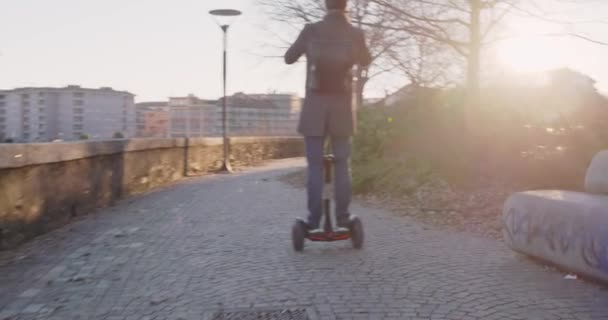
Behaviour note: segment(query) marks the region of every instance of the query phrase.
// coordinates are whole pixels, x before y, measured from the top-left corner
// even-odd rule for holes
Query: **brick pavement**
[[[608,289],[594,284],[563,279],[563,274],[548,270],[513,254],[501,243],[468,235],[429,230],[405,218],[397,217],[379,210],[355,206],[353,211],[364,219],[366,233],[366,247],[361,251],[352,250],[349,242],[326,244],[308,244],[303,254],[296,254],[291,249],[290,228],[295,216],[305,211],[303,193],[277,181],[278,176],[302,166],[301,160],[286,160],[227,176],[210,176],[186,180],[170,188],[124,201],[116,206],[82,218],[70,225],[40,237],[16,250],[0,253],[0,319],[106,319],[110,320],[203,319],[204,314],[217,309],[310,307],[319,319],[435,319],[439,320],[498,319],[608,319]]]

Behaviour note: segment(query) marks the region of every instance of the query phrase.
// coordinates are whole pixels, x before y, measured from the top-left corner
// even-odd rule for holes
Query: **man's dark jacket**
[[[352,86],[349,86],[347,92],[336,94],[324,94],[313,92],[307,85],[306,94],[299,121],[298,132],[305,136],[323,136],[327,135],[341,137],[352,136],[356,129],[356,111],[353,102]],[[292,65],[303,55],[309,56],[307,50],[316,32],[338,32],[343,39],[352,39],[355,47],[356,64],[366,68],[372,60],[362,30],[351,25],[343,11],[330,11],[323,20],[313,24],[306,25],[295,42],[288,50],[285,55],[285,62]],[[307,83],[309,75],[310,59],[307,59]]]

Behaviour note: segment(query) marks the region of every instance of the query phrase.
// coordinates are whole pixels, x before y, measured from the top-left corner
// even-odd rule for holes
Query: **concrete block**
[[[586,191],[590,193],[603,194],[608,194],[608,150],[599,153],[594,157],[590,166],[587,171],[585,181],[585,185]]]
[[[517,193],[511,196],[505,204],[503,213],[504,231],[505,240],[508,246],[515,251],[550,262],[567,270],[602,281],[608,282],[608,195],[601,195],[563,191],[544,190]]]

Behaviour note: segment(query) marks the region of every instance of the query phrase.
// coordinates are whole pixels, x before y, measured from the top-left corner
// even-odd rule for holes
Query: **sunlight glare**
[[[499,44],[497,52],[499,61],[502,65],[515,72],[536,72],[558,67],[566,60],[563,53],[556,44],[537,38],[516,38],[506,40]]]

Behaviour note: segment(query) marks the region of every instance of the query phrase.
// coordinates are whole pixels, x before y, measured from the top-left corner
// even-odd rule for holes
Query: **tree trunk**
[[[479,111],[480,89],[480,81],[481,33],[481,25],[480,20],[481,6],[481,0],[469,0],[471,9],[470,24],[470,38],[467,74],[467,89],[464,120],[465,118],[465,129],[469,134],[474,132],[477,124],[476,116]]]
[[[475,176],[478,162],[478,149],[480,135],[478,130],[480,124],[478,116],[479,112],[480,96],[480,84],[481,30],[480,18],[481,10],[481,0],[469,0],[471,10],[470,23],[470,37],[467,61],[467,76],[465,102],[462,112],[463,127],[462,134],[463,141],[462,148],[464,153],[460,160],[465,162],[461,164],[464,181],[468,181]]]
[[[365,86],[368,80],[366,71],[362,68],[357,66],[356,71],[355,82],[353,86],[354,88],[354,95],[355,105],[357,109],[363,106],[364,100],[364,98],[363,94]]]

